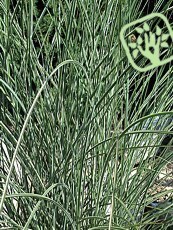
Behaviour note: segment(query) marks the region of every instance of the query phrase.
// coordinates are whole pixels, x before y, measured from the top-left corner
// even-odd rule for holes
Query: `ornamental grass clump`
[[[167,64],[144,73],[138,72],[129,64],[119,38],[121,27],[127,23],[141,17],[146,13],[143,7],[143,1],[80,1],[8,1],[0,1],[0,28],[1,32],[0,41],[0,116],[0,139],[1,143],[0,162],[0,229],[72,229],[76,230],[127,229],[159,229],[166,229],[173,222],[170,213],[172,203],[168,202],[167,206],[154,213],[154,221],[152,215],[153,209],[146,211],[146,207],[150,206],[154,201],[167,195],[171,198],[172,190],[159,192],[154,195],[150,192],[162,169],[172,161],[172,144],[171,139],[163,145],[165,137],[172,134],[172,90],[173,86],[172,75],[172,64]],[[164,4],[161,0],[154,6],[153,11],[162,12],[169,18],[171,7],[171,0]],[[164,217],[166,212],[170,218],[157,222],[158,217]],[[143,58],[139,55],[139,63]]]

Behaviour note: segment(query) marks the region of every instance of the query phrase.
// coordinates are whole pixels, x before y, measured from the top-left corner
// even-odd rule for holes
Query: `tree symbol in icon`
[[[157,66],[160,62],[160,48],[168,48],[168,43],[166,42],[169,36],[169,34],[163,34],[161,28],[158,26],[156,26],[156,30],[155,33],[151,32],[150,29],[149,25],[145,22],[143,25],[143,28],[140,27],[136,28],[136,30],[139,35],[136,41],[134,42],[129,43],[128,45],[133,51],[132,50],[132,55],[134,59],[137,58],[138,54],[140,53],[145,57],[151,61],[152,65]]]

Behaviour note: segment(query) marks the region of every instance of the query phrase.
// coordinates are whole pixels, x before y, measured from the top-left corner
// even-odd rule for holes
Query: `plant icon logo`
[[[149,70],[167,63],[173,60],[173,55],[171,55],[171,47],[169,46],[170,43],[173,44],[173,32],[169,23],[167,19],[163,14],[159,13],[153,13],[142,18],[128,24],[124,26],[121,30],[120,35],[120,39],[122,44],[124,48],[129,61],[134,68],[140,72],[144,72]],[[160,21],[164,24],[163,28],[160,28],[157,22]],[[132,34],[131,30],[136,34]],[[169,40],[169,44],[168,43]]]

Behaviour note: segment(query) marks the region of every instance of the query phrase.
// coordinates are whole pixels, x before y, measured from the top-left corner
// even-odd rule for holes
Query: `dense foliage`
[[[172,203],[168,202],[166,206],[156,210],[146,207],[159,198],[168,195],[170,200],[172,191],[163,191],[153,196],[150,191],[160,172],[172,159],[171,138],[164,144],[165,137],[172,137],[172,99],[173,95],[172,62],[144,73],[139,73],[130,65],[120,42],[119,34],[123,25],[152,12],[162,12],[169,20],[172,26],[172,1],[162,1],[119,0],[115,1],[91,0],[62,1],[52,0],[44,1],[22,0],[16,1],[0,0],[0,28],[1,32],[0,41],[0,126],[1,149],[0,158],[0,192],[1,196],[0,211],[0,227],[8,229],[71,229],[81,230],[108,229],[165,229],[172,224]]]

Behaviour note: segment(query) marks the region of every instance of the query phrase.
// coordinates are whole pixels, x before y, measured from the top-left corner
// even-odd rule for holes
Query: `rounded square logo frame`
[[[126,53],[128,59],[132,66],[137,70],[141,72],[144,72],[150,70],[154,68],[165,64],[173,60],[173,55],[165,59],[160,61],[158,65],[154,65],[152,64],[148,66],[144,67],[141,67],[137,65],[131,55],[130,50],[126,42],[125,37],[125,33],[127,29],[133,26],[134,26],[139,23],[143,23],[144,22],[152,19],[156,17],[158,17],[163,20],[166,25],[167,28],[173,43],[173,32],[169,23],[167,19],[163,14],[159,13],[153,13],[151,14],[146,16],[132,22],[127,24],[126,25],[122,27],[120,34],[120,39]]]

